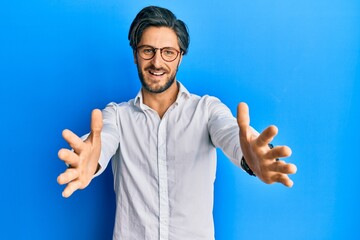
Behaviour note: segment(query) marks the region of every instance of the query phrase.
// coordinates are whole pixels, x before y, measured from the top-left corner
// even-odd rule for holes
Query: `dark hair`
[[[178,43],[184,55],[187,53],[190,39],[187,27],[185,23],[179,19],[169,10],[164,8],[154,6],[150,6],[142,9],[137,15],[133,21],[131,25],[129,30],[128,39],[133,50],[136,50],[136,48],[141,39],[143,33],[145,29],[152,26],[157,27],[167,27],[173,30],[176,34],[178,38]]]

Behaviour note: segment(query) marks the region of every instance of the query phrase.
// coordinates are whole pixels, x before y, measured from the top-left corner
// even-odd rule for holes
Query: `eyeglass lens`
[[[179,51],[174,48],[170,47],[158,48],[154,48],[150,46],[141,46],[137,49],[139,56],[145,60],[149,60],[153,58],[158,50],[160,50],[161,57],[166,61],[169,62],[174,61],[177,57],[179,53]]]

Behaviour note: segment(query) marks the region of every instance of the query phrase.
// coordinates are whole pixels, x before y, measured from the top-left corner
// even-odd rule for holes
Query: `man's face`
[[[135,63],[136,63],[140,80],[144,89],[149,92],[154,93],[160,93],[166,90],[174,83],[178,67],[180,63],[183,55],[179,53],[177,57],[174,61],[170,62],[165,61],[161,56],[160,49],[166,47],[170,47],[180,51],[177,36],[173,30],[169,28],[165,27],[150,27],[144,30],[140,43],[139,42],[138,47],[143,46],[147,46],[155,48],[159,48],[152,59],[146,60],[140,57],[135,50],[134,55]]]

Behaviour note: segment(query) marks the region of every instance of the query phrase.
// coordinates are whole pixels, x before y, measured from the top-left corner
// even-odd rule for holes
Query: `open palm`
[[[73,150],[65,149],[60,149],[58,153],[59,158],[65,162],[69,167],[66,171],[58,176],[57,180],[59,184],[67,184],[62,194],[65,197],[70,197],[77,189],[83,189],[88,186],[99,167],[98,162],[101,150],[101,131],[103,123],[102,122],[102,114],[100,110],[96,109],[92,111],[91,124],[91,132],[85,141],[69,130],[65,129],[62,134],[64,139],[69,143]]]
[[[269,184],[279,182],[288,187],[293,187],[293,181],[289,178],[288,174],[295,174],[297,170],[296,165],[287,163],[277,159],[291,156],[291,149],[287,146],[278,146],[270,149],[269,144],[277,134],[278,130],[276,126],[270,126],[267,128],[256,137],[250,127],[249,109],[246,103],[240,103],[238,106],[238,110],[237,119],[240,130],[239,136],[241,148],[246,162],[255,175],[264,182]]]

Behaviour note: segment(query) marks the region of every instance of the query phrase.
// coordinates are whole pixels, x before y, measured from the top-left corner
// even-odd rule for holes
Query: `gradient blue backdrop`
[[[0,187],[0,239],[111,239],[115,211],[111,169],[109,168],[86,189],[65,200],[61,196],[62,187],[57,185],[56,176],[66,168],[57,157],[57,150],[68,145],[61,138],[61,129],[68,128],[81,135],[88,131],[90,113],[93,108],[103,108],[110,101],[122,102],[134,97],[140,87],[127,38],[128,27],[138,11],[149,4],[168,7],[187,23],[191,36],[190,52],[184,59],[177,78],[191,91],[200,95],[209,94],[219,97],[236,115],[236,104],[242,100],[250,105],[251,124],[260,131],[270,124],[278,125],[280,132],[274,144],[286,144],[292,147],[293,156],[288,160],[298,165],[298,172],[293,178],[295,185],[291,190],[279,185],[266,185],[237,168],[219,151],[214,213],[217,240],[250,239],[360,239],[359,204],[359,149],[360,11],[360,2],[356,0],[262,0],[184,1],[56,0],[6,0],[0,2],[0,156],[1,162]]]

